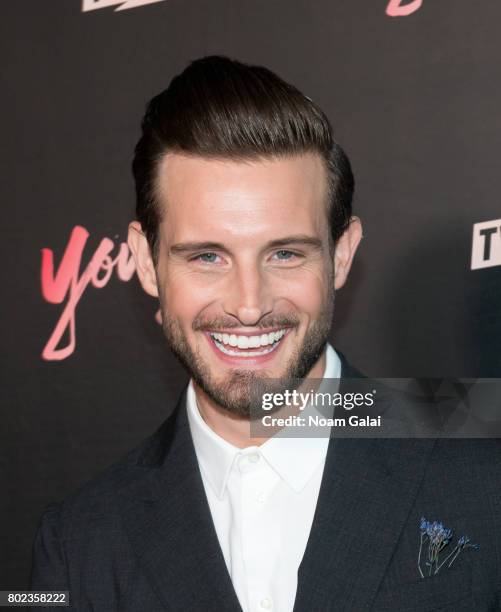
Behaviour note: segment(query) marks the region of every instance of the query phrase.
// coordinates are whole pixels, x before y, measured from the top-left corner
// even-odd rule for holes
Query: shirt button
[[[270,598],[266,597],[260,601],[260,607],[268,610],[272,608],[272,602]]]
[[[256,453],[252,453],[248,455],[248,461],[254,464],[258,462],[259,460],[259,455]]]
[[[266,496],[265,494],[261,492],[256,495],[256,501],[259,503],[264,503],[266,500]]]

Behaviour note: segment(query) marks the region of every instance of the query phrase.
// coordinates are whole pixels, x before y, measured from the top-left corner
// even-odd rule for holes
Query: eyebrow
[[[288,246],[293,244],[297,245],[308,246],[318,250],[322,250],[322,242],[319,238],[301,234],[284,237],[273,240],[267,243],[264,249],[277,248]],[[228,252],[228,250],[222,243],[206,241],[201,242],[188,242],[175,244],[170,247],[169,252],[174,255],[181,255],[197,251],[212,251],[214,250]]]

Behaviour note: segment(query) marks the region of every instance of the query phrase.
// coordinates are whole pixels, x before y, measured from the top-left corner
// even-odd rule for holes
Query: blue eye
[[[217,260],[215,259],[219,256],[215,253],[210,252],[206,253],[202,253],[195,258],[206,263],[213,263]]]
[[[296,254],[291,251],[285,250],[280,250],[276,252],[276,254],[278,259],[283,261],[287,261],[292,259],[295,255]]]

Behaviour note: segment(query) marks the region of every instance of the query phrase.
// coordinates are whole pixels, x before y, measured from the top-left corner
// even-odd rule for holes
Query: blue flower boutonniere
[[[443,553],[440,559],[440,554],[443,550],[452,540],[452,530],[444,527],[442,523],[437,521],[431,522],[422,517],[420,521],[420,531],[421,533],[418,557],[418,568],[421,577],[436,575],[446,562],[448,567],[451,567],[453,563],[461,552],[466,548],[472,548],[476,550],[479,548],[479,544],[472,544],[467,536],[461,536],[458,540],[456,546],[448,553]],[[423,556],[423,548],[427,542],[428,546],[428,551],[424,573],[422,568]]]

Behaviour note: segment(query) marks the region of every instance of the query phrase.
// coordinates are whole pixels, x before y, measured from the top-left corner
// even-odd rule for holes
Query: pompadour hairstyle
[[[327,213],[332,248],[350,223],[354,182],[350,163],[342,148],[333,140],[331,124],[324,113],[310,98],[266,68],[248,65],[222,56],[211,56],[194,61],[181,73],[173,78],[169,86],[149,102],[142,123],[142,134],[136,146],[133,165],[136,193],[136,215],[147,238],[155,264],[158,260],[158,227],[161,220],[161,212],[157,196],[157,176],[159,163],[167,152],[177,152],[211,158],[242,160],[276,157],[285,157],[312,152],[320,154],[327,169],[329,199]]]

